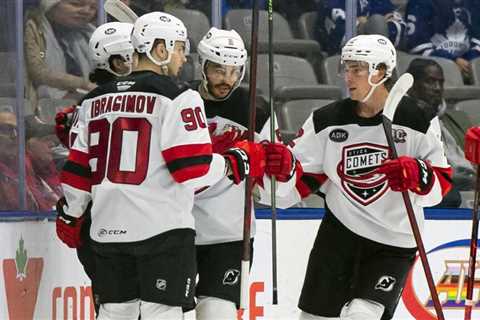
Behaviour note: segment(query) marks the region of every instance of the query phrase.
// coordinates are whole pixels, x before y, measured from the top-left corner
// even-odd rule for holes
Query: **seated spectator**
[[[339,54],[341,45],[344,41],[345,31],[345,20],[346,16],[345,7],[345,0],[327,0],[318,5],[318,16],[315,29],[315,34],[322,47],[330,55]],[[388,36],[392,42],[396,47],[400,44],[405,28],[405,24],[401,15],[396,10],[397,7],[393,5],[390,0],[357,0],[357,25],[362,25],[366,23],[369,16],[378,15],[383,16],[385,20],[385,29],[387,30],[385,36]]]
[[[447,109],[443,94],[444,75],[441,67],[435,60],[417,58],[413,60],[410,64],[407,71],[413,75],[415,79],[414,85],[409,92],[409,95],[419,100],[419,104],[429,111],[433,116],[437,116],[432,122],[437,129],[437,134],[444,144],[445,152],[447,159],[454,170],[452,189],[438,206],[443,207],[458,207],[461,203],[461,199],[459,191],[468,191],[473,189],[475,173],[470,163],[465,159],[463,149],[463,140],[466,131],[471,125],[466,114],[460,111]]]
[[[38,97],[55,98],[55,99],[68,98],[77,99],[83,94],[78,91],[85,92],[92,90],[96,86],[88,80],[88,75],[93,68],[93,64],[90,59],[88,43],[90,37],[95,28],[91,23],[95,19],[97,0],[41,0],[39,8],[28,12],[25,27],[25,58],[28,77],[27,88],[27,95],[34,106]]]
[[[38,138],[31,138],[27,144],[27,151],[25,159],[26,173],[25,179],[26,199],[26,209],[30,211],[49,211],[53,209],[61,194],[60,184],[57,171],[52,160],[52,153],[46,141]],[[0,148],[2,151],[0,154],[0,210],[16,210],[20,209],[18,189],[19,180],[18,175],[18,154],[16,118],[14,113],[7,111],[0,111]]]
[[[472,83],[471,67],[470,62],[472,59],[480,56],[480,26],[478,22],[479,18],[477,15],[480,8],[480,1],[476,0],[410,0],[407,6],[407,20],[408,24],[407,39],[407,47],[409,52],[413,54],[442,57],[455,61],[462,72],[466,83]]]

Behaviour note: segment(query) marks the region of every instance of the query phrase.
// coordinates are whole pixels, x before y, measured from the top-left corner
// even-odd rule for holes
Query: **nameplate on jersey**
[[[90,114],[91,118],[94,118],[106,113],[115,112],[119,112],[141,114],[153,114],[155,104],[157,97],[152,95],[125,93],[123,94],[116,94],[99,96],[91,101]]]
[[[341,159],[337,166],[337,173],[341,180],[342,189],[355,201],[363,205],[367,205],[373,202],[382,196],[387,190],[388,186],[386,176],[372,173],[385,159],[389,158],[389,150],[387,146],[368,143],[361,143],[343,147]]]

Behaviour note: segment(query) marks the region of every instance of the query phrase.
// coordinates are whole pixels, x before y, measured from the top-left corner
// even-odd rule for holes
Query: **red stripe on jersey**
[[[82,166],[88,167],[90,158],[88,153],[85,153],[74,149],[70,149],[68,160],[76,163],[81,165]]]
[[[91,192],[91,179],[88,177],[83,177],[68,171],[62,170],[61,174],[60,175],[60,179],[62,183],[69,185],[77,189],[82,190],[87,192]]]
[[[193,144],[176,146],[162,151],[162,154],[166,162],[167,166],[175,181],[179,183],[192,179],[200,177],[208,173],[212,156],[212,146],[210,142],[205,144]]]
[[[453,171],[451,167],[445,168],[436,167],[432,167],[435,174],[439,181],[441,187],[442,195],[443,196],[444,196],[451,190],[452,186],[452,179]]]
[[[328,178],[325,174],[319,174],[305,173],[297,180],[296,185],[296,187],[302,199],[306,197],[312,193],[316,192],[321,186]]]
[[[176,146],[162,151],[162,154],[167,164],[174,161],[179,159],[200,156],[206,156],[204,155],[210,156],[212,153],[212,146],[210,142],[205,144],[192,144]]]
[[[176,182],[181,183],[186,181],[189,180],[200,177],[208,173],[210,166],[210,161],[208,161],[208,163],[193,165],[178,169],[172,172],[171,170],[171,172],[172,176]]]

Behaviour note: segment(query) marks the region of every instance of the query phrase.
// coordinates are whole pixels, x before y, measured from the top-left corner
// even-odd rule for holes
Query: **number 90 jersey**
[[[77,136],[61,174],[62,185],[68,205],[67,214],[78,217],[83,213],[89,201],[93,200],[91,238],[98,242],[128,242],[144,240],[173,229],[194,228],[192,212],[194,189],[215,183],[224,176],[225,164],[223,157],[212,153],[212,147],[204,113],[203,101],[197,92],[190,90],[181,90],[168,78],[148,71],[134,73],[128,77],[122,78],[94,90],[84,98],[75,127]]]

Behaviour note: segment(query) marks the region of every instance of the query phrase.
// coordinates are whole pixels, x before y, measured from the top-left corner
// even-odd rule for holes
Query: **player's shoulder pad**
[[[404,96],[400,102],[398,106],[394,116],[393,123],[399,125],[412,129],[419,132],[426,133],[430,125],[431,120],[435,117],[435,114],[430,112],[424,108],[420,107],[417,100],[413,98],[408,96]]]
[[[318,109],[314,111],[312,117],[314,125],[315,131],[317,133],[321,131],[330,126],[334,126],[350,124],[356,122],[352,115],[351,109],[355,107],[355,102],[350,99],[343,99],[331,103]]]

